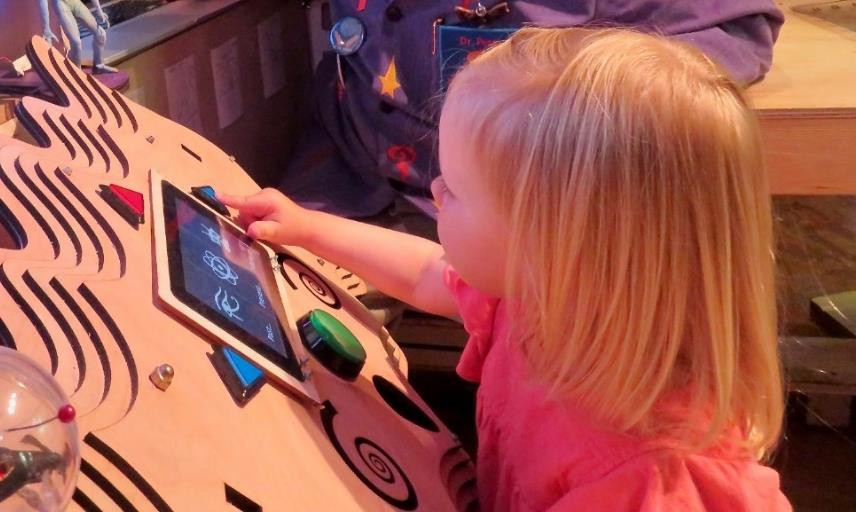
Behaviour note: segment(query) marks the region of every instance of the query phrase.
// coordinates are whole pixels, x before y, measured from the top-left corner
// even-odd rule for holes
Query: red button
[[[108,203],[130,223],[135,227],[144,222],[145,202],[143,194],[133,190],[114,184],[110,184],[109,186],[101,185],[101,194]]]
[[[144,213],[144,197],[141,193],[113,184],[109,185],[110,190],[131,208],[138,215],[142,216]]]

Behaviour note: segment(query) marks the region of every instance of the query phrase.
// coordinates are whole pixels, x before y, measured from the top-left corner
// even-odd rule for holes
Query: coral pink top
[[[724,449],[728,441],[699,454],[688,454],[669,447],[667,439],[646,439],[599,429],[573,408],[546,399],[545,388],[526,376],[522,355],[509,346],[509,321],[503,302],[485,295],[464,283],[453,269],[446,270],[446,284],[455,296],[462,319],[470,337],[457,368],[459,375],[467,380],[480,383],[477,399],[478,460],[477,465],[478,485],[482,511],[598,510],[621,511],[631,510],[728,511],[774,511],[793,510],[779,488],[779,477],[775,470],[761,465],[739,449]]]

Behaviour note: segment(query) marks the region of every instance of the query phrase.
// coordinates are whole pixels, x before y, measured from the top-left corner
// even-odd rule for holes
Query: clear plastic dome
[[[7,512],[57,511],[63,509],[72,497],[80,464],[78,433],[73,411],[65,394],[50,374],[44,371],[31,360],[14,350],[0,347],[0,511]]]

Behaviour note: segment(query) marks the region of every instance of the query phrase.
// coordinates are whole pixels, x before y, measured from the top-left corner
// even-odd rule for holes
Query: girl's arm
[[[445,261],[442,246],[422,238],[303,208],[273,189],[265,189],[257,194],[244,197],[217,194],[220,201],[240,211],[236,220],[246,229],[250,237],[278,244],[301,246],[323,258],[352,271],[384,293],[431,313],[447,316],[456,316],[457,308],[451,293],[444,284]]]

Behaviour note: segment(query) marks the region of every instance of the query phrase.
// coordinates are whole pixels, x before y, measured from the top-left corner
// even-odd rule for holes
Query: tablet
[[[272,249],[247,237],[244,231],[202,203],[152,172],[151,179],[156,268],[156,287],[158,297],[175,312],[217,342],[231,347],[275,380],[318,404],[319,398],[311,378],[305,375],[301,364],[307,357],[300,343],[292,343],[288,336],[282,277],[278,270],[277,255]]]

